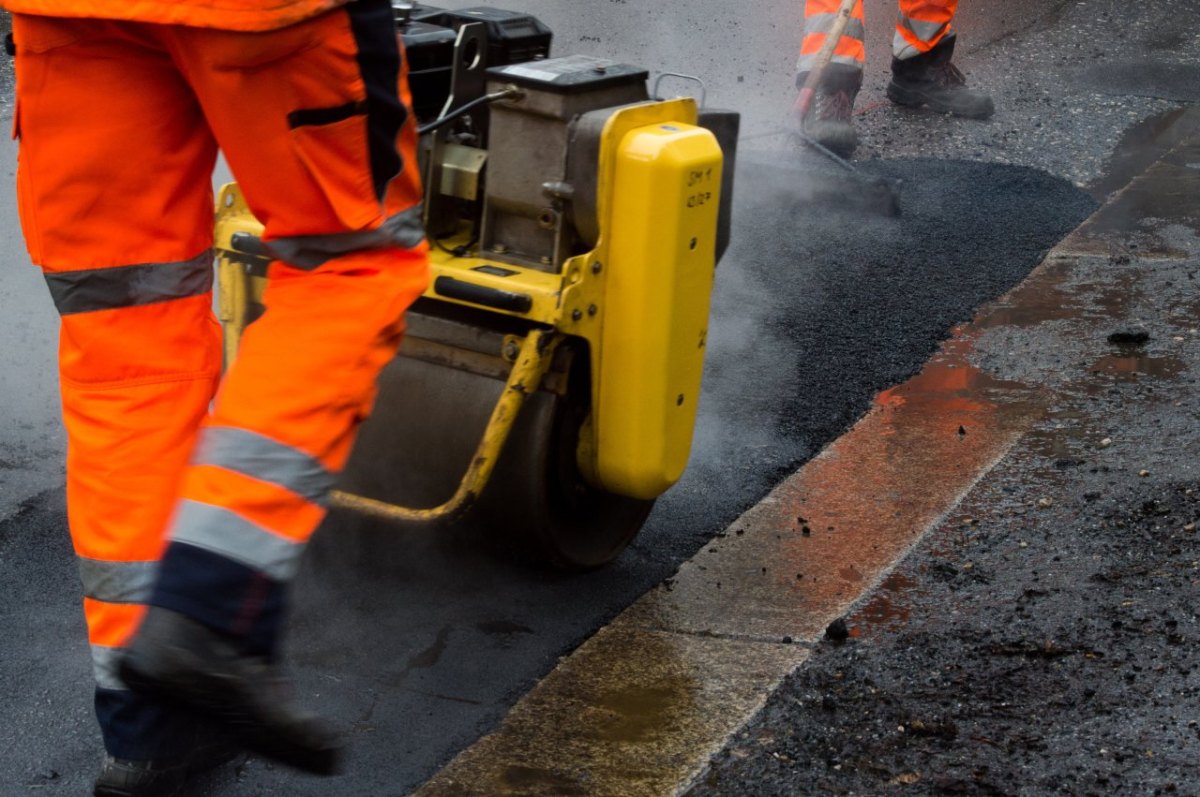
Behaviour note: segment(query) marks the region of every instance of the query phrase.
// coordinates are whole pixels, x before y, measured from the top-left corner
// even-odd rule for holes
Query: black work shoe
[[[199,736],[196,747],[184,756],[169,759],[134,761],[106,756],[94,785],[93,797],[173,797],[191,777],[215,768],[232,760],[239,754],[239,747],[223,736],[210,732]]]
[[[176,612],[152,606],[120,663],[120,677],[132,689],[164,700],[177,702],[213,720],[233,734],[249,751],[313,774],[328,775],[337,773],[340,745],[336,735],[324,721],[294,705],[290,697],[288,681],[265,659],[244,653],[235,640]]]
[[[132,761],[106,756],[94,785],[93,797],[174,797],[186,782],[188,775],[186,764],[183,760],[163,761]]]
[[[862,71],[836,64],[830,64],[816,89],[812,104],[805,116],[800,118],[799,99],[793,110],[793,122],[801,133],[840,156],[849,157],[857,147],[858,137],[852,123],[852,113],[854,101],[861,85]],[[808,77],[804,72],[797,77],[797,86],[801,88]]]
[[[965,76],[951,61],[955,39],[949,36],[928,52],[909,59],[893,59],[892,66],[893,77],[886,90],[887,97],[896,104],[911,107],[926,107],[934,111],[974,119],[988,119],[994,112],[994,104],[990,96],[982,92],[967,88]]]

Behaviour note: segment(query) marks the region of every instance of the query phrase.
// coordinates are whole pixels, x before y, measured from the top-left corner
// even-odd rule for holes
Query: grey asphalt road
[[[0,299],[0,318],[4,319],[4,345],[0,347],[0,459],[0,519],[10,516],[23,500],[62,484],[65,441],[60,422],[55,359],[57,321],[40,272],[29,263],[20,233],[13,190],[16,146],[7,135],[0,139],[0,178],[7,187],[0,192]]]
[[[778,183],[743,184],[733,248],[721,269],[702,415],[691,471],[662,502],[637,544],[610,568],[582,577],[548,576],[484,555],[476,547],[395,532],[358,519],[334,516],[313,545],[297,594],[289,651],[303,695],[346,727],[353,746],[348,774],[330,783],[304,779],[253,761],[198,787],[194,794],[402,794],[497,722],[508,706],[562,655],[678,564],[770,486],[858,417],[874,393],[914,372],[949,327],[1023,277],[1046,249],[1090,212],[1094,203],[1073,184],[1095,179],[1125,128],[1172,105],[1161,98],[1113,115],[1071,145],[1088,151],[1084,169],[1063,162],[1055,148],[1024,146],[1046,129],[1071,130],[1055,117],[1008,114],[1004,104],[1028,95],[1032,71],[1057,63],[1059,74],[1039,73],[1039,87],[1056,81],[1083,109],[1107,96],[1084,85],[1075,53],[1051,54],[1035,45],[1056,33],[1064,41],[1098,9],[1117,14],[1114,4],[1093,0],[1083,3],[1014,3],[962,11],[963,66],[968,73],[1012,47],[1014,66],[986,74],[1001,101],[997,120],[974,128],[879,107],[862,115],[869,151],[873,136],[891,136],[891,149],[911,157],[863,165],[875,173],[905,178],[905,215],[898,221],[817,212],[788,200],[800,176],[783,168]],[[64,531],[53,369],[53,320],[36,273],[25,262],[11,206],[0,205],[0,296],[12,346],[0,347],[3,406],[15,408],[0,430],[0,459],[18,463],[0,501],[0,584],[13,599],[0,610],[3,642],[1,712],[12,720],[0,732],[11,765],[0,773],[0,793],[81,793],[96,762],[76,580]],[[570,4],[541,0],[523,5],[557,30],[557,52],[587,52],[705,77],[714,103],[747,112],[746,149],[770,150],[783,162],[795,156],[772,132],[791,100],[791,70],[800,24],[799,3],[757,3],[753,12],[712,0]],[[888,4],[872,2],[871,66],[862,108],[878,97],[887,61]],[[1001,130],[1018,131],[976,157],[970,148]],[[950,131],[963,161],[944,161],[947,139],[938,131]],[[1057,164],[1054,175],[1027,169]],[[0,169],[12,172],[10,146]]]

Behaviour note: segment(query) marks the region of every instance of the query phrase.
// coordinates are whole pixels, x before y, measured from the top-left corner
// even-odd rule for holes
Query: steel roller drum
[[[492,547],[572,570],[596,568],[614,559],[637,533],[655,502],[627,498],[595,489],[583,480],[575,463],[579,428],[586,418],[588,397],[586,359],[568,343],[558,356],[540,391],[527,399],[492,477],[479,500],[465,515],[451,522],[401,524],[407,532],[466,533],[479,536]],[[473,456],[491,412],[503,388],[507,365],[501,358],[437,345],[432,355],[425,340],[410,336],[400,354],[382,373],[375,408],[362,429],[339,488],[369,497],[409,507],[431,507],[443,503],[454,493]],[[488,348],[487,333],[460,326],[460,330],[472,338],[471,348]]]

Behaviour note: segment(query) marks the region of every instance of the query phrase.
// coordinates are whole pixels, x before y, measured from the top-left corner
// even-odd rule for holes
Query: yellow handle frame
[[[552,330],[537,329],[531,332],[524,338],[505,387],[492,412],[482,437],[468,468],[454,495],[442,505],[426,509],[409,508],[351,493],[335,490],[331,495],[331,505],[389,521],[425,523],[461,517],[472,507],[489,480],[526,398],[537,391],[562,337]]]

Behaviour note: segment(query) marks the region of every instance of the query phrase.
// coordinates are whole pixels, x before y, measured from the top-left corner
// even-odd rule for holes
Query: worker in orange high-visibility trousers
[[[994,113],[994,104],[987,94],[967,88],[964,76],[951,61],[956,39],[952,24],[959,0],[899,0],[899,14],[893,40],[892,78],[887,88],[887,97],[896,104],[976,119],[987,119]],[[849,156],[856,147],[858,140],[851,119],[854,100],[861,86],[865,55],[865,26],[862,0],[857,0],[849,21],[833,51],[832,59],[821,76],[812,105],[804,119],[793,120],[804,133],[839,154]],[[803,87],[837,15],[841,0],[806,0],[804,34],[797,69],[796,87]]]
[[[408,111],[407,81],[389,0],[138,0],[0,0],[12,12],[16,63],[19,209],[30,257],[42,270],[61,319],[60,376],[68,449],[68,514],[80,569],[96,685],[95,704],[106,752],[94,794],[127,797],[173,794],[188,775],[246,748],[309,771],[329,774],[337,764],[339,741],[324,722],[293,705],[275,661],[286,595],[306,542],[325,515],[326,497],[372,404],[377,376],[399,346],[405,310],[428,285],[427,249],[422,231],[414,117]],[[273,254],[263,316],[245,332],[238,358],[219,382],[223,347],[212,307],[212,170],[219,146],[235,174]]]

